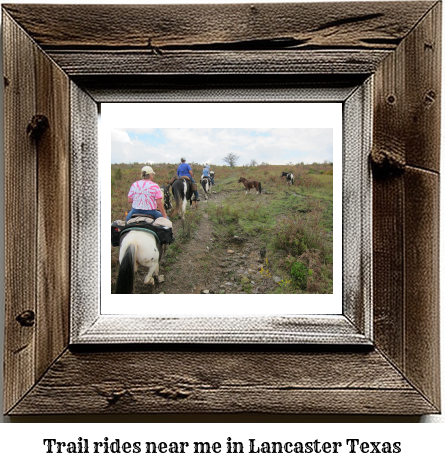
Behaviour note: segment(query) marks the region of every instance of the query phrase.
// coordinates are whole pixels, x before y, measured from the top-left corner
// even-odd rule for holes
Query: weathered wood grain
[[[37,249],[36,212],[36,189],[37,161],[35,144],[27,134],[27,127],[35,112],[35,70],[33,65],[35,47],[28,37],[7,15],[3,15],[3,42],[5,46],[3,58],[4,74],[4,100],[5,110],[4,133],[5,201],[5,289],[5,370],[4,409],[9,410],[35,383],[35,369],[34,362],[35,350],[36,278],[35,274]]]
[[[439,339],[440,322],[439,317],[439,181],[438,174],[415,168],[407,167],[405,174],[405,205],[404,212],[406,228],[405,233],[405,278],[406,306],[405,329],[405,371],[408,379],[436,405],[440,407],[440,373],[439,346],[430,342]]]
[[[404,42],[406,57],[406,69],[405,94],[401,97],[405,100],[406,110],[404,121],[406,128],[406,163],[415,166],[439,172],[440,164],[440,144],[439,140],[440,130],[441,102],[441,57],[442,49],[441,45],[442,31],[441,17],[442,13],[442,3],[438,2],[431,11],[429,15],[422,20]]]
[[[71,277],[70,296],[71,311],[70,318],[70,343],[76,331],[82,332],[93,323],[100,311],[99,295],[100,291],[100,235],[99,230],[100,206],[98,140],[98,104],[87,94],[72,82],[70,86],[71,104],[70,110],[71,144],[70,148],[71,166],[70,178],[71,190],[70,206],[71,215],[70,234],[73,259],[70,264]]]
[[[352,90],[363,83],[363,75],[350,74],[346,75],[282,74],[239,74],[235,75],[225,74],[219,74],[149,75],[96,75],[92,76],[84,75],[77,75],[72,78],[77,84],[95,100],[102,103],[125,102],[258,102],[270,101],[292,102],[296,100],[304,102],[311,101],[339,102],[345,100]]]
[[[306,4],[206,5],[4,5],[5,132],[6,258],[5,285],[6,298],[5,411],[17,415],[45,413],[212,413],[353,413],[416,414],[440,411],[438,357],[438,198],[440,86],[440,2],[392,2]],[[261,86],[267,77],[269,84],[291,88],[297,81],[306,86],[324,81],[342,87],[374,73],[373,157],[391,161],[392,170],[375,171],[373,192],[374,278],[374,351],[333,349],[272,352],[259,346],[248,352],[238,347],[228,350],[153,348],[143,351],[127,351],[118,346],[115,353],[94,347],[85,352],[66,350],[57,358],[66,343],[66,259],[49,251],[52,238],[65,251],[69,232],[54,219],[40,218],[37,238],[37,216],[54,207],[44,188],[57,189],[59,206],[66,206],[66,139],[68,135],[67,114],[63,108],[68,94],[64,74],[58,63],[80,87],[78,97],[86,90],[99,102],[133,95],[136,100],[170,86],[176,92],[207,88],[217,91],[219,85],[238,89]],[[36,112],[48,113],[49,128],[38,141],[30,139],[25,129]],[[25,200],[21,205],[16,200],[19,192]]]
[[[82,295],[76,296],[71,328],[71,343],[76,344],[160,343],[225,344],[259,344],[266,343],[272,345],[288,343],[323,345],[330,344],[334,345],[371,346],[369,333],[358,331],[355,322],[342,315],[324,317],[274,317],[266,316],[244,317],[189,317],[173,318],[167,317],[151,318],[129,317],[124,319],[109,315],[100,315],[100,308],[92,308],[93,297],[98,294],[93,292],[88,300]],[[85,276],[85,269],[79,269],[79,276]],[[79,257],[87,256],[88,251],[83,251]],[[354,309],[368,312],[368,319],[370,314],[369,309]],[[79,293],[86,290],[79,286]]]
[[[158,54],[151,51],[83,51],[71,50],[62,52],[50,50],[49,54],[63,70],[73,77],[85,75],[119,75],[121,80],[124,76],[150,74],[182,74],[186,72],[192,74],[224,74],[231,75],[275,73],[284,74],[296,73],[301,74],[363,74],[368,75],[376,71],[379,64],[390,52],[386,50],[352,50],[345,51],[328,50],[322,51],[290,50],[268,51],[168,51]]]
[[[440,44],[440,7],[438,3],[391,56],[386,58],[376,74],[373,156],[380,156],[390,161],[392,169],[375,172],[374,191],[374,260],[375,342],[391,359],[425,395],[439,405],[438,361],[437,346],[427,343],[438,336],[437,330],[439,310],[438,303],[438,202],[439,188],[437,174],[440,160],[439,91],[434,90],[440,87]],[[431,172],[413,169],[410,165],[422,167]]]
[[[342,271],[343,287],[343,313],[360,333],[365,335],[372,340],[372,314],[372,226],[372,187],[369,163],[367,158],[372,146],[372,79],[368,79],[363,85],[358,87],[343,103],[343,152],[342,165],[343,175],[342,179],[343,253]]]
[[[392,359],[397,367],[404,369],[404,336],[405,314],[404,279],[404,230],[403,206],[404,202],[404,182],[399,172],[382,172],[376,171],[373,178],[373,264],[374,335],[377,346]],[[400,47],[384,60],[374,77],[374,85],[373,146],[372,157],[391,157],[405,164],[405,130],[404,119],[406,107],[404,103],[406,79],[405,70],[406,50],[403,42]]]
[[[440,130],[441,42],[441,4],[438,3],[391,55],[384,60],[376,74],[375,142],[374,151],[384,151],[400,159],[401,162],[438,172],[440,159],[438,136]]]
[[[69,200],[71,196],[69,175],[70,161],[70,114],[69,78],[38,48],[35,56],[36,76],[36,114],[46,116],[48,120],[48,127],[36,141],[37,155],[37,275],[37,302],[36,377],[40,377],[56,357],[61,353],[68,343],[69,321],[70,267],[70,215]]]
[[[405,314],[403,240],[403,222],[404,184],[401,178],[395,179],[373,179],[373,280],[374,342],[383,352],[387,354],[400,369],[404,368],[404,342]]]
[[[407,2],[368,2],[324,3],[320,15],[321,5],[316,3],[272,4],[159,5],[46,5],[7,4],[3,6],[44,49],[60,47],[66,49],[79,46],[89,49],[111,48],[139,48],[151,50],[170,48],[226,48],[249,49],[268,48],[275,50],[285,47],[293,47],[394,49],[434,4],[434,2],[411,1]]]
[[[405,381],[403,375],[396,370],[377,352],[361,353],[346,351],[299,353],[260,351],[247,352],[201,351],[100,352],[100,348],[96,353],[65,353],[19,406],[12,410],[12,414],[103,413],[225,413],[362,413],[411,414],[437,411]]]
[[[69,194],[69,109],[68,78],[29,38],[8,16],[4,15],[5,42],[12,46],[5,55],[5,74],[7,83],[5,97],[9,119],[5,127],[6,181],[5,200],[6,204],[7,232],[6,246],[8,250],[15,250],[16,254],[6,254],[15,261],[6,264],[7,287],[6,294],[8,300],[6,312],[8,333],[7,340],[8,354],[14,362],[7,360],[8,372],[5,385],[15,391],[5,395],[5,408],[8,409],[24,395],[68,344],[69,292]],[[49,122],[48,128],[40,133],[35,128],[30,133],[28,125],[35,115],[43,115]],[[21,324],[13,317],[28,311],[33,311],[32,325]]]

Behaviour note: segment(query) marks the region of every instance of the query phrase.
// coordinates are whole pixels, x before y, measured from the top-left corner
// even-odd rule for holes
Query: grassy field
[[[255,244],[264,259],[260,272],[264,278],[281,277],[280,282],[266,291],[277,293],[332,293],[333,237],[333,164],[315,164],[287,166],[269,165],[247,167],[211,166],[215,173],[216,189],[223,200],[216,203],[211,195],[209,202],[199,202],[202,208],[187,215],[186,226],[175,233],[176,241],[169,249],[161,264],[168,270],[180,258],[183,245],[193,239],[193,231],[198,227],[204,213],[213,227],[213,254],[223,254],[228,247],[233,247],[233,238]],[[140,178],[141,164],[124,165],[114,164],[112,168],[112,203],[111,220],[123,219],[130,206],[127,201],[128,190],[133,182]],[[160,185],[167,182],[175,173],[177,165],[160,164],[154,165],[155,181]],[[244,187],[238,182],[239,176],[260,181],[262,185],[263,195],[245,195]],[[294,175],[294,186],[288,186],[280,176],[282,171],[291,171]],[[112,266],[117,273],[118,261],[118,248],[112,249]],[[195,164],[192,167],[198,182],[203,166]],[[248,281],[243,284],[243,292],[250,292]]]

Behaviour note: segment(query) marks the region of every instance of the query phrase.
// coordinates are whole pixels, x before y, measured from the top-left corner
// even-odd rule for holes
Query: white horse
[[[159,272],[159,262],[161,257],[162,251],[160,244],[152,234],[148,232],[136,230],[131,230],[124,238],[120,247],[119,259],[120,263],[119,272],[116,284],[116,294],[129,294],[133,293],[134,277],[139,265],[143,266],[148,268],[148,273],[145,278],[144,283],[154,285],[154,280],[153,276],[158,276]]]
[[[208,194],[212,193],[211,192],[211,179],[208,177],[204,177],[202,174],[201,179],[201,185],[203,189],[204,193],[205,199],[208,200]]]

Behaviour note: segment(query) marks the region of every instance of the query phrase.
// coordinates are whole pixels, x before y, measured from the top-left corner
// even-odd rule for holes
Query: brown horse
[[[246,189],[246,195],[249,190],[249,194],[252,188],[255,188],[257,192],[257,193],[261,194],[261,183],[258,181],[254,180],[250,181],[244,178],[245,177],[240,177],[238,183],[242,182],[244,185]]]

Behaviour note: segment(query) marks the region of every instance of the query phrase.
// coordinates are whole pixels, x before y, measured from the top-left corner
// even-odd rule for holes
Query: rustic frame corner
[[[406,1],[317,4],[191,5],[3,5],[2,17],[5,111],[5,290],[5,365],[4,410],[7,415],[102,413],[168,413],[423,414],[440,412],[439,343],[439,205],[441,29],[441,2]],[[372,261],[373,270],[372,303],[372,346],[322,344],[317,346],[204,345],[112,346],[70,346],[70,303],[74,292],[90,306],[92,295],[78,292],[70,264],[77,246],[65,214],[70,211],[73,222],[85,224],[98,213],[76,208],[70,202],[74,179],[81,183],[88,154],[97,142],[94,123],[98,103],[120,100],[142,101],[155,93],[190,95],[197,87],[213,90],[230,87],[239,98],[248,87],[278,89],[359,86],[372,77],[371,161],[373,166]],[[73,110],[89,117],[73,128]],[[96,258],[80,253],[83,261],[75,266],[86,266]],[[15,202],[18,185],[22,193],[22,203]],[[22,172],[33,173],[25,185]],[[73,154],[79,158],[79,164],[72,164]]]

